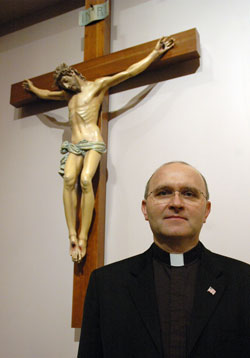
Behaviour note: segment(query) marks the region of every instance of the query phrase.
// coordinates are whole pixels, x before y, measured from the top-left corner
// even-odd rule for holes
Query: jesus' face
[[[65,75],[61,77],[60,83],[61,87],[69,91],[75,92],[79,92],[80,90],[80,85],[77,79],[77,75],[73,73],[71,74],[73,75]]]

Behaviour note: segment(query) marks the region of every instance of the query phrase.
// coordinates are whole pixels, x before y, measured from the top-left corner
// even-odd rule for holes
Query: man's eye
[[[161,190],[155,195],[160,196],[168,196],[172,195],[172,191],[171,190],[163,189],[165,190]]]
[[[196,193],[190,190],[185,190],[184,192],[183,190],[181,194],[185,197],[190,197],[190,198],[198,196],[196,194]]]

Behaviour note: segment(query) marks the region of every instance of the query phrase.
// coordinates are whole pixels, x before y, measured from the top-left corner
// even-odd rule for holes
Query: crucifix
[[[85,27],[85,48],[84,52],[85,62],[73,66],[90,80],[106,76],[113,76],[117,73],[123,71],[134,63],[139,61],[148,55],[150,50],[154,48],[156,41],[154,41],[108,55],[109,48],[110,16],[104,20]],[[106,155],[103,155],[97,172],[94,179],[95,195],[96,198],[94,216],[88,242],[88,248],[86,259],[79,264],[75,262],[74,269],[74,285],[73,294],[72,327],[77,328],[81,326],[83,303],[90,273],[96,268],[103,265],[104,257],[104,240],[105,206],[106,166]],[[158,61],[150,66],[146,72],[111,89],[112,93],[146,84],[195,72],[199,65],[198,33],[193,29],[181,33],[172,35],[175,40],[175,47]],[[15,107],[20,107],[36,101],[35,97],[24,91],[20,82],[12,86],[11,102]],[[106,96],[102,108],[99,124],[104,142],[107,143],[108,111],[108,97]],[[51,73],[31,79],[37,87],[44,88],[51,87],[53,79]],[[103,3],[103,0],[86,0],[85,3],[86,8],[99,3]],[[79,217],[82,215],[79,211]]]

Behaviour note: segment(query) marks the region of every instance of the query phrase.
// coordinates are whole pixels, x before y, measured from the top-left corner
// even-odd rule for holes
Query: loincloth
[[[64,175],[64,171],[66,162],[70,152],[76,155],[80,155],[85,156],[88,151],[90,150],[94,150],[97,152],[102,154],[106,152],[106,146],[104,142],[91,142],[84,139],[76,144],[71,143],[65,140],[62,144],[60,152],[64,155],[63,156],[60,161],[60,168],[58,173],[63,177]]]

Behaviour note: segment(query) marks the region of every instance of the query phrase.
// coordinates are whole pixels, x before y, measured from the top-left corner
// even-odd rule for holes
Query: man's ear
[[[144,200],[142,200],[141,209],[145,219],[146,220],[148,221],[148,216],[147,212],[146,201]]]
[[[209,216],[211,209],[211,202],[209,201],[207,201],[206,206],[206,210],[204,219],[203,223],[205,223],[208,216]]]

